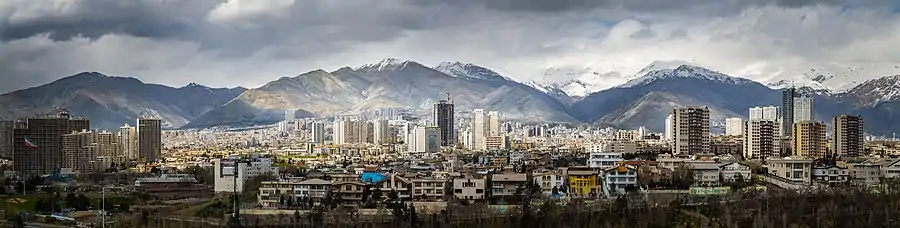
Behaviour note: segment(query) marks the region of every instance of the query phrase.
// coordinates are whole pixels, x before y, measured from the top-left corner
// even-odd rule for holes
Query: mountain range
[[[664,120],[673,108],[688,106],[705,106],[710,108],[712,120],[719,121],[731,117],[747,117],[748,109],[755,106],[777,106],[780,102],[780,85],[765,84],[741,77],[736,77],[681,61],[657,61],[619,81],[598,91],[572,95],[570,91],[576,84],[588,88],[614,76],[590,73],[590,68],[575,72],[575,78],[559,78],[556,84],[535,82],[520,83],[487,68],[468,63],[446,62],[430,67],[415,62],[388,58],[375,63],[354,67],[344,67],[333,71],[317,70],[290,77],[283,77],[257,88],[209,88],[194,84],[179,88],[143,83],[137,79],[106,76],[99,73],[81,73],[45,85],[0,95],[0,116],[15,118],[49,112],[59,107],[68,108],[73,114],[89,117],[96,128],[113,129],[125,123],[132,123],[135,117],[150,115],[162,118],[168,128],[202,128],[215,126],[268,124],[282,121],[285,110],[296,110],[298,117],[322,117],[359,113],[382,108],[406,108],[424,116],[429,114],[434,103],[449,96],[456,105],[457,116],[466,117],[469,110],[480,108],[500,111],[505,119],[532,122],[560,122],[602,124],[626,128],[645,126],[654,131],[663,131]],[[831,117],[840,114],[860,114],[865,118],[867,132],[878,135],[889,135],[900,129],[900,125],[894,124],[894,116],[900,112],[900,76],[887,76],[861,82],[841,91],[809,86],[799,89],[815,98],[816,118],[829,123]]]

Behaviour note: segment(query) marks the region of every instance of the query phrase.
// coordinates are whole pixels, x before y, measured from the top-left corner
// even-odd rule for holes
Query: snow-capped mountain
[[[545,69],[537,84],[542,87],[555,88],[565,92],[568,96],[575,97],[584,97],[591,93],[607,89],[619,84],[624,83],[627,79],[623,77],[619,72],[614,72],[600,73],[589,67],[580,68],[574,67],[556,67]]]
[[[825,63],[792,63],[788,62],[775,64],[766,62],[759,62],[750,64],[743,68],[730,73],[746,78],[750,78],[763,83],[772,88],[779,89],[789,87],[808,87],[814,90],[827,90],[834,93],[838,93],[851,89],[864,82],[873,79],[886,75],[893,75],[900,72],[900,63],[835,63],[831,62]]]
[[[693,66],[694,64],[684,61],[676,60],[672,60],[664,61],[658,60],[652,62],[648,65],[627,79],[632,80],[643,76],[653,71],[669,69],[674,69],[683,65],[689,65]]]
[[[469,80],[484,80],[499,81],[501,80],[512,81],[512,80],[486,68],[476,65],[470,63],[452,62],[443,62],[433,68],[438,71],[454,77],[461,78]]]
[[[681,65],[673,69],[665,69],[646,72],[643,76],[633,79],[626,83],[616,87],[617,88],[629,88],[648,84],[655,81],[673,78],[692,78],[720,82],[718,83],[739,84],[751,83],[754,81],[747,79],[729,76],[719,72],[700,67],[688,65]]]
[[[882,103],[900,100],[900,75],[895,75],[869,80],[843,93],[836,95],[843,97],[851,97],[857,99],[856,104],[864,106],[876,106]]]

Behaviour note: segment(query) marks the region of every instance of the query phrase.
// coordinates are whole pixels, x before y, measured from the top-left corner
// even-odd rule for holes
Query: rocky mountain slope
[[[60,108],[67,108],[73,115],[91,118],[92,127],[102,129],[116,129],[126,123],[133,125],[139,116],[155,116],[163,119],[165,127],[174,128],[181,127],[197,117],[224,104],[245,91],[245,88],[216,89],[194,84],[179,88],[144,83],[135,78],[113,77],[94,72],[85,72],[58,80],[41,86],[12,92],[0,96],[0,116],[7,118],[19,118],[51,113]]]
[[[184,127],[205,127],[226,124],[235,125],[269,123],[282,120],[280,114],[286,109],[299,109],[302,114],[314,116],[327,116],[358,113],[381,108],[410,108],[423,115],[430,113],[434,103],[451,95],[460,116],[465,116],[468,110],[479,108],[500,111],[506,119],[516,119],[530,121],[546,121],[577,122],[567,113],[566,106],[543,92],[511,80],[488,69],[473,64],[453,63],[443,63],[432,69],[416,62],[388,58],[379,62],[354,68],[342,68],[333,72],[318,70],[290,78],[282,78],[255,89],[251,89],[227,104],[202,116]]]

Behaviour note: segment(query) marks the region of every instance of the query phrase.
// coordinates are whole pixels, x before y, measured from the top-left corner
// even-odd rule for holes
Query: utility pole
[[[234,161],[233,176],[233,195],[232,193],[233,201],[233,212],[231,217],[228,223],[228,227],[242,227],[240,219],[240,214],[239,212],[240,208],[238,192],[238,183],[240,164],[241,159],[239,159]]]

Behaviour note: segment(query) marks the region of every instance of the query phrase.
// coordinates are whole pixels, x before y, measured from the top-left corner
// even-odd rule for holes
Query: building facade
[[[826,127],[824,123],[809,121],[803,121],[801,122],[796,122],[793,132],[792,147],[793,155],[809,158],[817,159],[826,157],[828,151],[826,137]]]
[[[21,176],[30,176],[50,174],[66,166],[66,161],[62,143],[63,135],[88,130],[90,129],[90,122],[86,119],[76,119],[70,118],[69,114],[66,110],[62,110],[58,114],[43,117],[23,119],[14,124],[13,135],[13,167]]]
[[[744,120],[740,118],[729,118],[725,121],[726,126],[725,127],[726,131],[725,135],[730,136],[740,136],[744,134],[744,130],[745,124]]]
[[[833,122],[833,132],[832,136],[833,145],[832,147],[836,156],[847,157],[859,157],[865,155],[865,143],[864,124],[861,116],[843,115],[834,117]]]
[[[161,149],[162,145],[161,138],[161,119],[146,118],[142,118],[137,120],[138,151],[139,161],[145,162],[158,161],[161,157]]]
[[[771,157],[777,157],[780,152],[779,145],[779,139],[776,133],[778,129],[776,122],[769,120],[752,120],[747,123],[744,145],[744,159],[765,159]]]
[[[673,152],[679,154],[687,154],[708,153],[710,144],[709,109],[705,107],[688,107],[674,110],[674,147]]]
[[[439,134],[441,141],[441,146],[451,146],[455,145],[456,138],[455,125],[455,121],[454,104],[451,99],[448,98],[447,100],[441,100],[434,105],[434,118],[435,122],[439,129]]]

